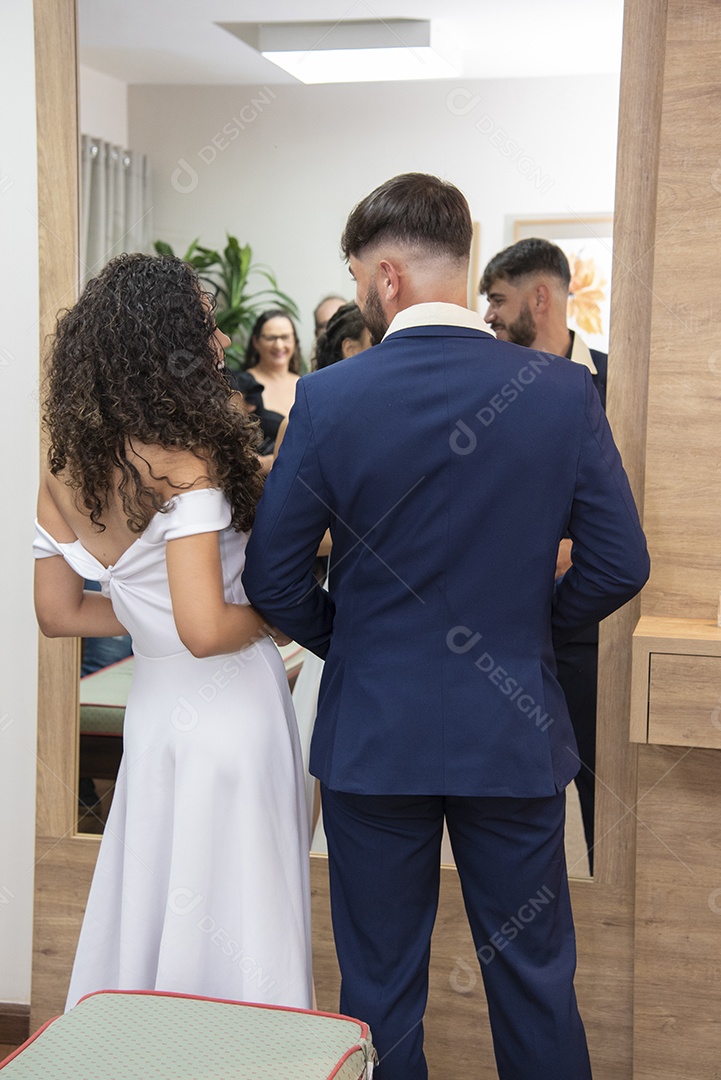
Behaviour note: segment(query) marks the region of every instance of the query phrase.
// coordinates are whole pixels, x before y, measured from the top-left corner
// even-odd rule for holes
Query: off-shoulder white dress
[[[68,1008],[89,992],[105,989],[153,989],[306,1008],[311,1006],[311,985],[307,815],[297,730],[281,656],[269,638],[234,654],[197,659],[182,646],[173,620],[165,560],[166,542],[175,538],[212,531],[219,532],[226,601],[246,603],[241,581],[246,537],[230,528],[231,510],[221,491],[203,488],[177,495],[112,567],[104,568],[79,542],[60,544],[38,525],[34,550],[36,557],[62,556],[81,577],[98,581],[133,640],[134,674],[125,716],[123,759],[87,905],[68,996]]]

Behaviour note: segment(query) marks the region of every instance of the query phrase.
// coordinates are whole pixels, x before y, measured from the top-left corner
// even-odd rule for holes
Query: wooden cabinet
[[[721,629],[713,621],[662,618],[645,616],[640,619],[633,636],[632,688],[631,693],[631,741],[659,745],[721,749]]]

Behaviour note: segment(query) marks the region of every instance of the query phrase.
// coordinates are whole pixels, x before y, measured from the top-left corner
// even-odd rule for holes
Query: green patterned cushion
[[[105,992],[88,996],[69,1012],[53,1021],[13,1059],[0,1068],[6,1080],[140,1080],[329,1080],[365,1080],[371,1076],[374,1053],[367,1024],[341,1016],[153,993]]]
[[[122,735],[126,703],[133,672],[134,660],[130,657],[84,677],[80,681],[80,734]]]

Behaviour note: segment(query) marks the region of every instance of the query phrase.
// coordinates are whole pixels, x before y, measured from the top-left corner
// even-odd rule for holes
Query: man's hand
[[[570,568],[572,564],[572,539],[563,539],[560,541],[557,559],[555,577],[557,579],[565,574]]]

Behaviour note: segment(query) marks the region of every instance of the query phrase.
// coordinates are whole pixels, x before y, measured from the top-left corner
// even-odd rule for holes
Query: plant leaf
[[[182,257],[184,261],[190,263],[192,259],[198,243],[198,237],[192,241],[184,255]]]

